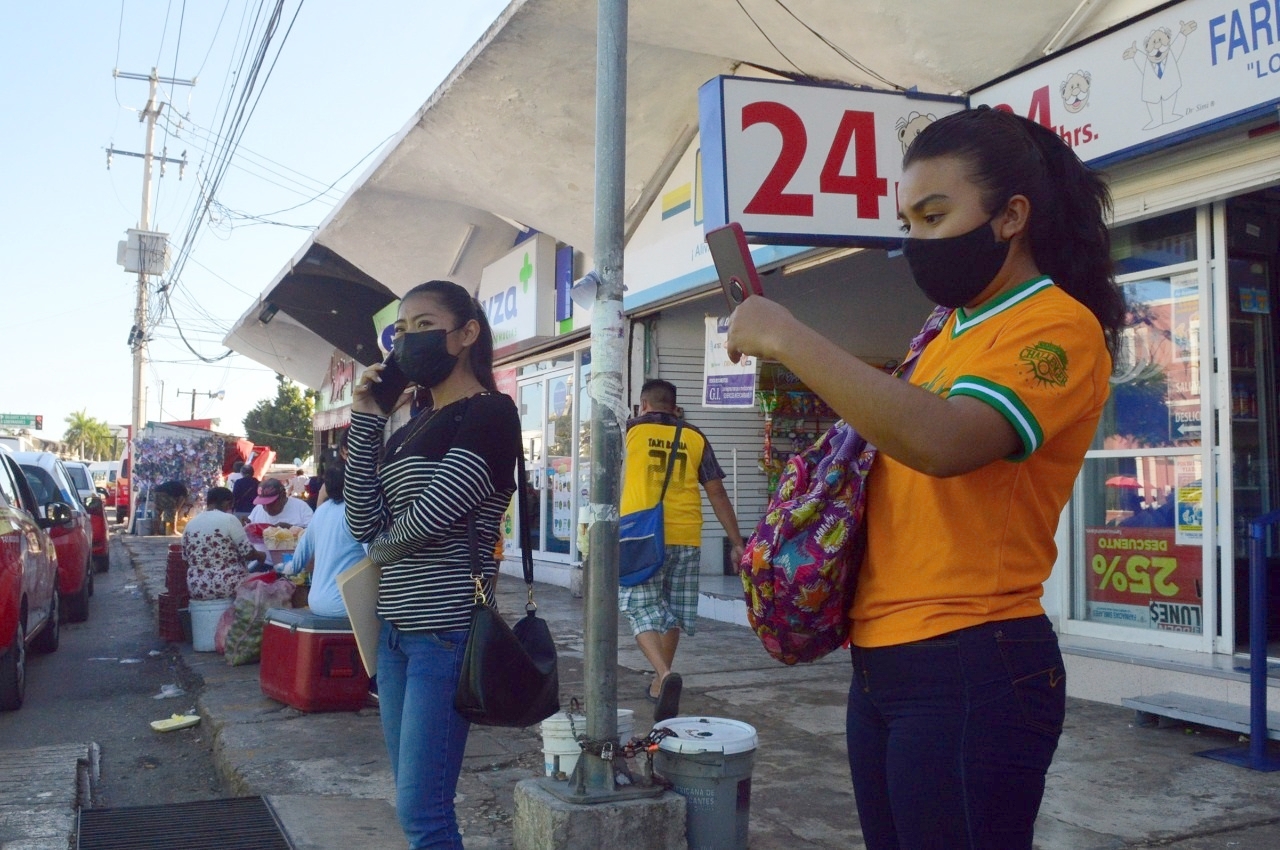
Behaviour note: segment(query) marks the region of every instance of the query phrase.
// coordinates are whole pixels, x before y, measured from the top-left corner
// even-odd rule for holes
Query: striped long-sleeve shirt
[[[467,514],[474,514],[482,563],[487,577],[497,571],[492,556],[498,537],[501,519],[515,491],[516,452],[520,450],[519,418],[512,399],[502,394],[486,392],[419,415],[391,436],[384,451],[382,438],[387,418],[373,414],[353,413],[344,491],[348,526],[358,541],[369,544],[369,557],[383,568],[377,613],[404,631],[443,631],[467,628],[474,594],[467,528]]]

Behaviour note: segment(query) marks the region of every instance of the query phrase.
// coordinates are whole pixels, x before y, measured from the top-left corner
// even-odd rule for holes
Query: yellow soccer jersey
[[[684,422],[671,480],[664,500],[664,544],[669,545],[701,546],[702,515],[700,485],[710,480],[723,479],[724,475],[705,436],[694,426]],[[638,416],[629,423],[626,438],[625,474],[620,510],[625,514],[655,506],[660,495],[677,422],[673,414],[654,412]]]
[[[910,382],[945,398],[963,394],[986,402],[1004,415],[1022,440],[1022,451],[963,475],[940,479],[913,470],[880,453],[870,474],[867,509],[868,546],[852,611],[854,644],[870,648],[920,640],[982,623],[1041,614],[1042,586],[1057,556],[1053,536],[1108,396],[1111,362],[1100,325],[1090,311],[1043,276],[1027,282],[971,311],[959,308],[920,356]]]

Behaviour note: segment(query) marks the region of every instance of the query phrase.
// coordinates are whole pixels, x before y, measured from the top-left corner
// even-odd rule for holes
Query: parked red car
[[[60,640],[59,597],[57,590],[57,562],[53,543],[38,519],[39,507],[22,471],[6,451],[0,450],[0,711],[20,708],[25,698],[26,678],[26,653],[28,646],[47,653],[57,650]]]
[[[88,601],[93,592],[92,543],[92,523],[88,511],[79,500],[77,492],[60,460],[50,452],[16,452],[11,456],[19,464],[42,512],[42,523],[48,529],[56,550],[62,613],[66,622],[81,622],[89,617]]]
[[[109,533],[103,495],[95,488],[87,463],[75,461],[64,461],[64,466],[81,500],[90,516],[92,528],[92,558],[95,571],[101,573],[109,571]]]

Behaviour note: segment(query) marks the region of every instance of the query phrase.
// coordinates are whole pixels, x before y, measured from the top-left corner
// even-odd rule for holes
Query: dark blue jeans
[[[377,673],[381,718],[397,792],[396,811],[412,850],[462,850],[463,846],[455,818],[454,800],[470,724],[454,710],[453,703],[469,630],[429,633],[406,633],[384,621],[378,650]]]
[[[863,836],[869,850],[1031,848],[1034,825],[1044,789],[1046,773],[1058,743],[1065,712],[1065,670],[1050,620],[1040,616],[979,625],[915,643],[877,648],[852,648],[853,675],[847,713],[847,736],[850,767]]]

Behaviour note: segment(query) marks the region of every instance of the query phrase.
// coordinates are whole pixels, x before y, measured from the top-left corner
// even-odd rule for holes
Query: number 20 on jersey
[[[766,80],[720,76],[700,87],[699,103],[706,230],[737,220],[752,241],[777,244],[877,246],[895,244],[901,235],[897,223],[896,191],[904,149],[925,125],[966,107],[965,99]]]

